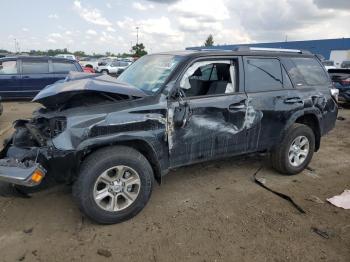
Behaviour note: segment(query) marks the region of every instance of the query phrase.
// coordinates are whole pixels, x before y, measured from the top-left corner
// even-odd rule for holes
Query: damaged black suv
[[[299,173],[308,165],[315,151],[319,150],[321,137],[334,127],[338,109],[330,90],[331,82],[319,60],[312,54],[296,50],[251,49],[228,51],[187,51],[156,54],[144,56],[132,65],[116,79],[109,76],[77,73],[69,75],[65,80],[46,87],[32,100],[44,105],[33,113],[33,119],[15,121],[15,133],[7,140],[1,153],[0,168],[0,179],[13,184],[21,190],[34,191],[43,188],[51,181],[73,184],[73,193],[81,210],[90,218],[99,223],[108,224],[121,222],[134,216],[143,209],[150,197],[154,180],[159,181],[170,169],[199,162],[255,152],[267,152],[275,169],[284,174],[290,175]]]

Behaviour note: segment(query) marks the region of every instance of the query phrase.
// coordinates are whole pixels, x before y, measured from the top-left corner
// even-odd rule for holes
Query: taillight
[[[348,79],[344,79],[340,80],[341,84],[344,85],[350,85],[350,78],[346,78]]]

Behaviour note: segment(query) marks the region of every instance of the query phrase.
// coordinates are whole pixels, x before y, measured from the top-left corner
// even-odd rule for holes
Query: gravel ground
[[[340,194],[345,189],[350,189],[350,107],[339,110],[339,115],[346,119],[342,121],[338,120],[336,127],[330,134],[323,138],[320,151],[315,154],[309,169],[296,176],[281,176],[269,167],[264,157],[249,157],[230,159],[191,166],[173,171],[164,178],[162,186],[156,185],[150,201],[144,210],[135,218],[121,224],[106,226],[97,225],[83,217],[72,200],[70,186],[60,186],[35,194],[28,199],[16,194],[5,188],[0,191],[0,221],[0,261],[254,261],[350,261],[350,211],[335,207],[326,202],[327,198]],[[1,141],[12,133],[9,123],[20,117],[28,117],[36,105],[25,103],[4,103],[4,113],[0,118]],[[257,176],[265,179],[266,185],[293,198],[307,213],[302,214],[287,201],[273,194],[254,183],[252,175],[262,166]]]

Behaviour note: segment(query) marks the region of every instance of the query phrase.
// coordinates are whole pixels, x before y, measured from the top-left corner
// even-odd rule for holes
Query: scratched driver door
[[[247,112],[246,100],[248,96],[243,92],[239,92],[238,84],[236,81],[239,77],[234,77],[232,73],[225,78],[221,73],[215,71],[218,67],[224,70],[225,66],[217,66],[221,62],[225,62],[227,70],[237,70],[238,61],[235,63],[224,61],[214,61],[214,70],[215,75],[208,78],[207,76],[200,78],[206,72],[199,73],[196,68],[191,71],[195,71],[197,84],[201,81],[200,86],[206,89],[206,94],[202,94],[195,96],[185,97],[182,101],[175,101],[169,102],[169,119],[171,128],[169,129],[168,136],[169,149],[171,166],[173,167],[207,160],[240,153],[244,153],[246,149],[246,140]],[[170,123],[179,112],[183,112],[183,108],[179,110],[179,107],[187,107],[190,113],[181,126],[175,126]],[[227,82],[234,85],[234,89],[229,93],[224,93],[224,89],[220,92],[219,81],[225,87]],[[207,64],[205,68],[201,70],[207,70]],[[233,77],[235,81],[228,79]],[[210,87],[216,89],[210,91]]]

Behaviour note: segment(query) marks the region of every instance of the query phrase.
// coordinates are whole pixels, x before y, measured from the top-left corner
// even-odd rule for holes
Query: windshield
[[[148,93],[154,93],[158,91],[161,86],[162,86],[181,60],[182,60],[182,56],[166,55],[148,55],[141,58],[134,63],[129,66],[118,78],[119,81],[125,82],[131,85]]]

